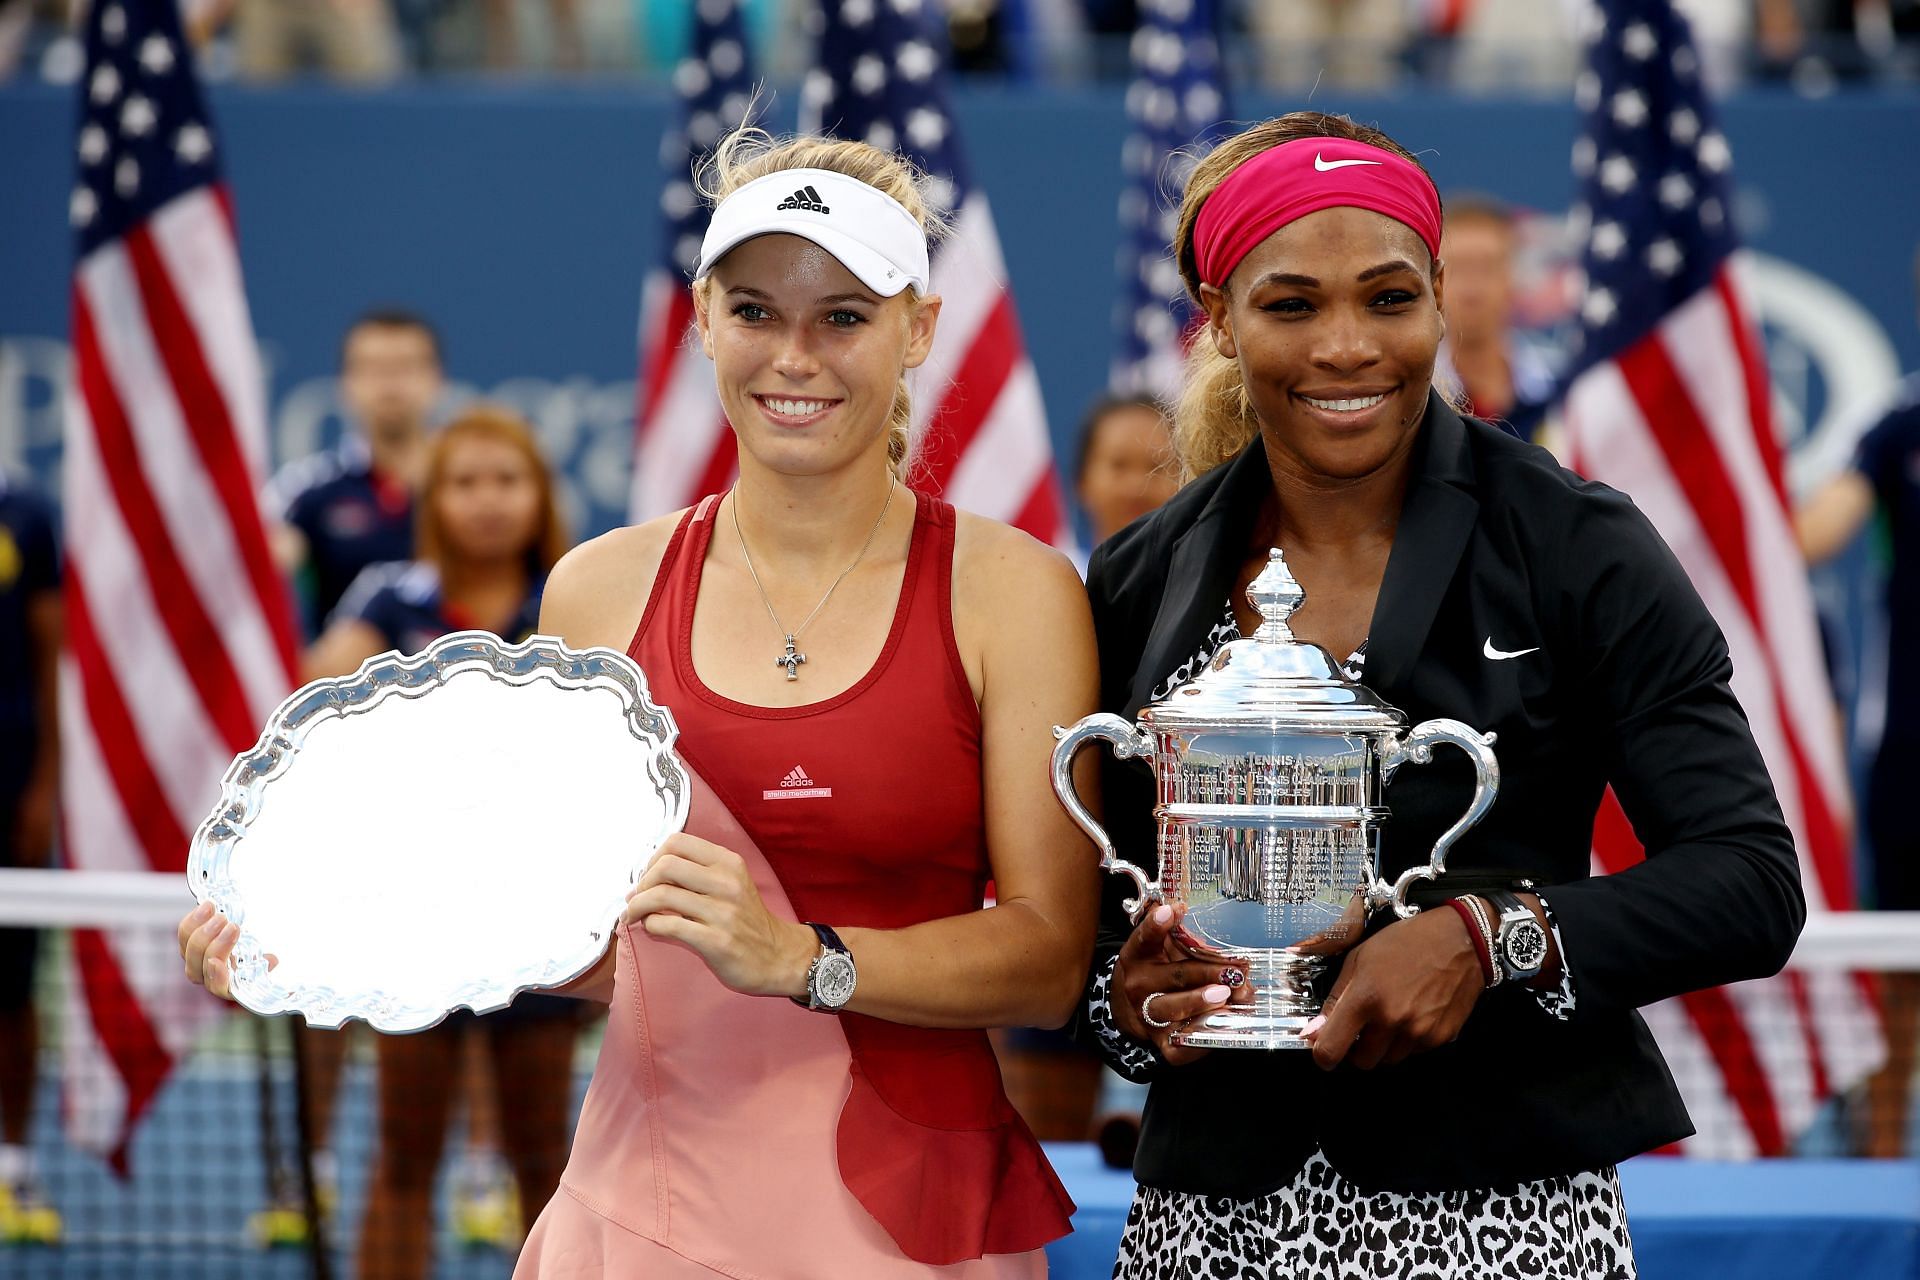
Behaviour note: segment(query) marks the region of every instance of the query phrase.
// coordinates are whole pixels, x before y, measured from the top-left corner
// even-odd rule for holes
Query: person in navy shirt
[[[390,649],[413,653],[449,632],[478,628],[517,642],[535,631],[546,574],[567,548],[552,480],[527,426],[499,409],[476,408],[440,429],[427,447],[414,560],[367,567],[345,594],[303,664],[307,680],[350,673],[368,658]],[[567,1153],[571,1057],[579,1028],[578,1003],[563,997],[522,995],[505,1011],[479,1018],[464,1010],[424,1033],[379,1038],[379,1143],[367,1218],[362,1230],[359,1274],[402,1277],[426,1274],[431,1244],[433,1182],[457,1090],[463,1041],[478,1030],[492,1068],[502,1145],[513,1171],[522,1215],[528,1222],[556,1191]]]
[[[1878,510],[1887,533],[1887,665],[1884,726],[1866,786],[1863,829],[1871,848],[1872,905],[1881,910],[1920,910],[1920,824],[1915,823],[1904,793],[1920,775],[1920,669],[1911,658],[1920,651],[1920,372],[1904,380],[1890,404],[1860,438],[1851,463],[1816,492],[1796,517],[1801,546],[1811,564],[1828,560],[1849,545]],[[1885,1066],[1869,1081],[1865,1123],[1858,1139],[1862,1155],[1891,1158],[1903,1154],[1920,1022],[1920,974],[1887,973],[1882,983],[1888,1051]],[[1916,259],[1916,286],[1920,288],[1920,258]]]
[[[413,498],[426,453],[429,419],[444,387],[438,336],[424,319],[405,311],[384,309],[367,312],[350,327],[342,344],[339,392],[353,430],[337,449],[287,464],[275,477],[265,501],[269,515],[277,520],[272,536],[276,560],[298,583],[311,635],[332,614],[345,590],[369,564],[405,560],[413,554]]]
[[[50,860],[58,781],[58,751],[55,708],[56,661],[62,624],[54,519],[48,505],[22,484],[0,473],[0,867],[45,866]],[[39,941],[38,930],[0,929],[0,1244],[23,1242],[55,1243],[61,1232],[57,1212],[47,1203],[34,1172],[28,1138],[36,1076],[37,1020],[32,998]]]

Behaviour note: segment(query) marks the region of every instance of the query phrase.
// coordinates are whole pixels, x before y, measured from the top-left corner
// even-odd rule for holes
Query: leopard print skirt
[[[1130,1208],[1113,1280],[1488,1280],[1634,1280],[1637,1275],[1616,1172],[1612,1169],[1545,1179],[1503,1189],[1417,1194],[1361,1193],[1316,1152],[1288,1187],[1246,1201],[1140,1187]]]

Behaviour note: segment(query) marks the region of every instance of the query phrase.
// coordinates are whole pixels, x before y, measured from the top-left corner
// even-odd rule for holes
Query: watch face
[[[1521,973],[1537,973],[1546,959],[1548,944],[1546,932],[1537,920],[1528,919],[1514,926],[1506,932],[1502,947],[1509,968]]]
[[[849,1001],[854,991],[856,971],[851,957],[841,952],[829,951],[818,960],[813,977],[814,996],[819,1005],[826,1008],[838,1009]]]

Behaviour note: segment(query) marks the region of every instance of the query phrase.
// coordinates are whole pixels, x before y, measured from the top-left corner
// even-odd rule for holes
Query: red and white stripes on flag
[[[687,283],[698,262],[700,244],[711,214],[692,184],[693,169],[727,132],[741,126],[754,100],[755,89],[744,17],[736,0],[704,0],[695,9],[688,52],[672,77],[678,97],[676,125],[661,141],[663,235],[660,253],[642,288],[633,473],[628,511],[635,524],[680,509],[731,485],[736,469],[734,436],[720,406],[711,365],[699,347],[693,328],[693,306]]]
[[[948,93],[945,22],[937,6],[910,4],[875,5],[866,0],[821,0],[814,18],[817,65],[801,87],[801,127],[899,152],[927,176],[932,203],[950,218],[951,234],[933,245],[931,286],[944,301],[930,358],[912,377],[914,437],[908,482],[963,509],[1013,525],[1064,550],[1072,546],[1039,383],[1020,330],[1001,247],[983,186],[971,175]]]
[[[712,365],[699,347],[693,325],[693,305],[687,282],[663,270],[648,276],[642,295],[638,397],[630,517],[635,524],[685,507],[730,485],[736,472],[735,439],[718,401]]]
[[[1674,550],[1727,637],[1734,670],[1733,688],[1750,721],[1796,843],[1810,912],[1854,907],[1846,769],[1805,567],[1792,530],[1763,352],[1738,254],[1721,263],[1709,285],[1668,313],[1651,334],[1575,379],[1564,404],[1570,466],[1629,494]],[[1874,1070],[1884,1054],[1872,992],[1857,974],[1790,971],[1776,978],[1694,993],[1645,1010],[1700,1132],[1684,1146],[1689,1153],[1717,1157],[1783,1154],[1825,1098]],[[1639,860],[1642,851],[1610,791],[1594,832],[1596,870],[1610,873]]]
[[[183,878],[190,835],[216,802],[223,771],[294,684],[295,635],[289,596],[271,561],[257,497],[266,472],[265,396],[225,189],[199,184],[84,255],[77,264],[71,297],[74,379],[68,398],[64,480],[67,646],[60,665],[64,849],[76,870],[180,872],[183,915],[192,904]],[[76,973],[66,1031],[66,1117],[73,1140],[124,1165],[130,1134],[172,1067],[225,1007],[184,979],[171,930],[119,928],[73,932]]]
[[[984,194],[975,189],[955,213],[951,235],[936,245],[932,261],[932,288],[944,301],[930,359],[908,379],[914,398],[914,451],[909,479],[916,489],[941,497],[957,507],[1007,523],[1064,550],[1073,544],[1056,474],[1039,380],[1021,335],[999,240]]]

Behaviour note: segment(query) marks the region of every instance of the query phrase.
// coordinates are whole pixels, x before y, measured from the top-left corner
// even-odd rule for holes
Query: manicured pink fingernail
[[[1325,1015],[1317,1015],[1308,1022],[1301,1032],[1303,1038],[1313,1038],[1321,1031],[1327,1020]]]
[[[1170,923],[1173,917],[1172,908],[1162,905],[1153,912],[1153,919],[1156,924],[1163,925]]]
[[[1209,1004],[1220,1004],[1225,1002],[1231,994],[1230,988],[1224,985],[1215,984],[1205,988],[1201,994],[1204,1001]]]

